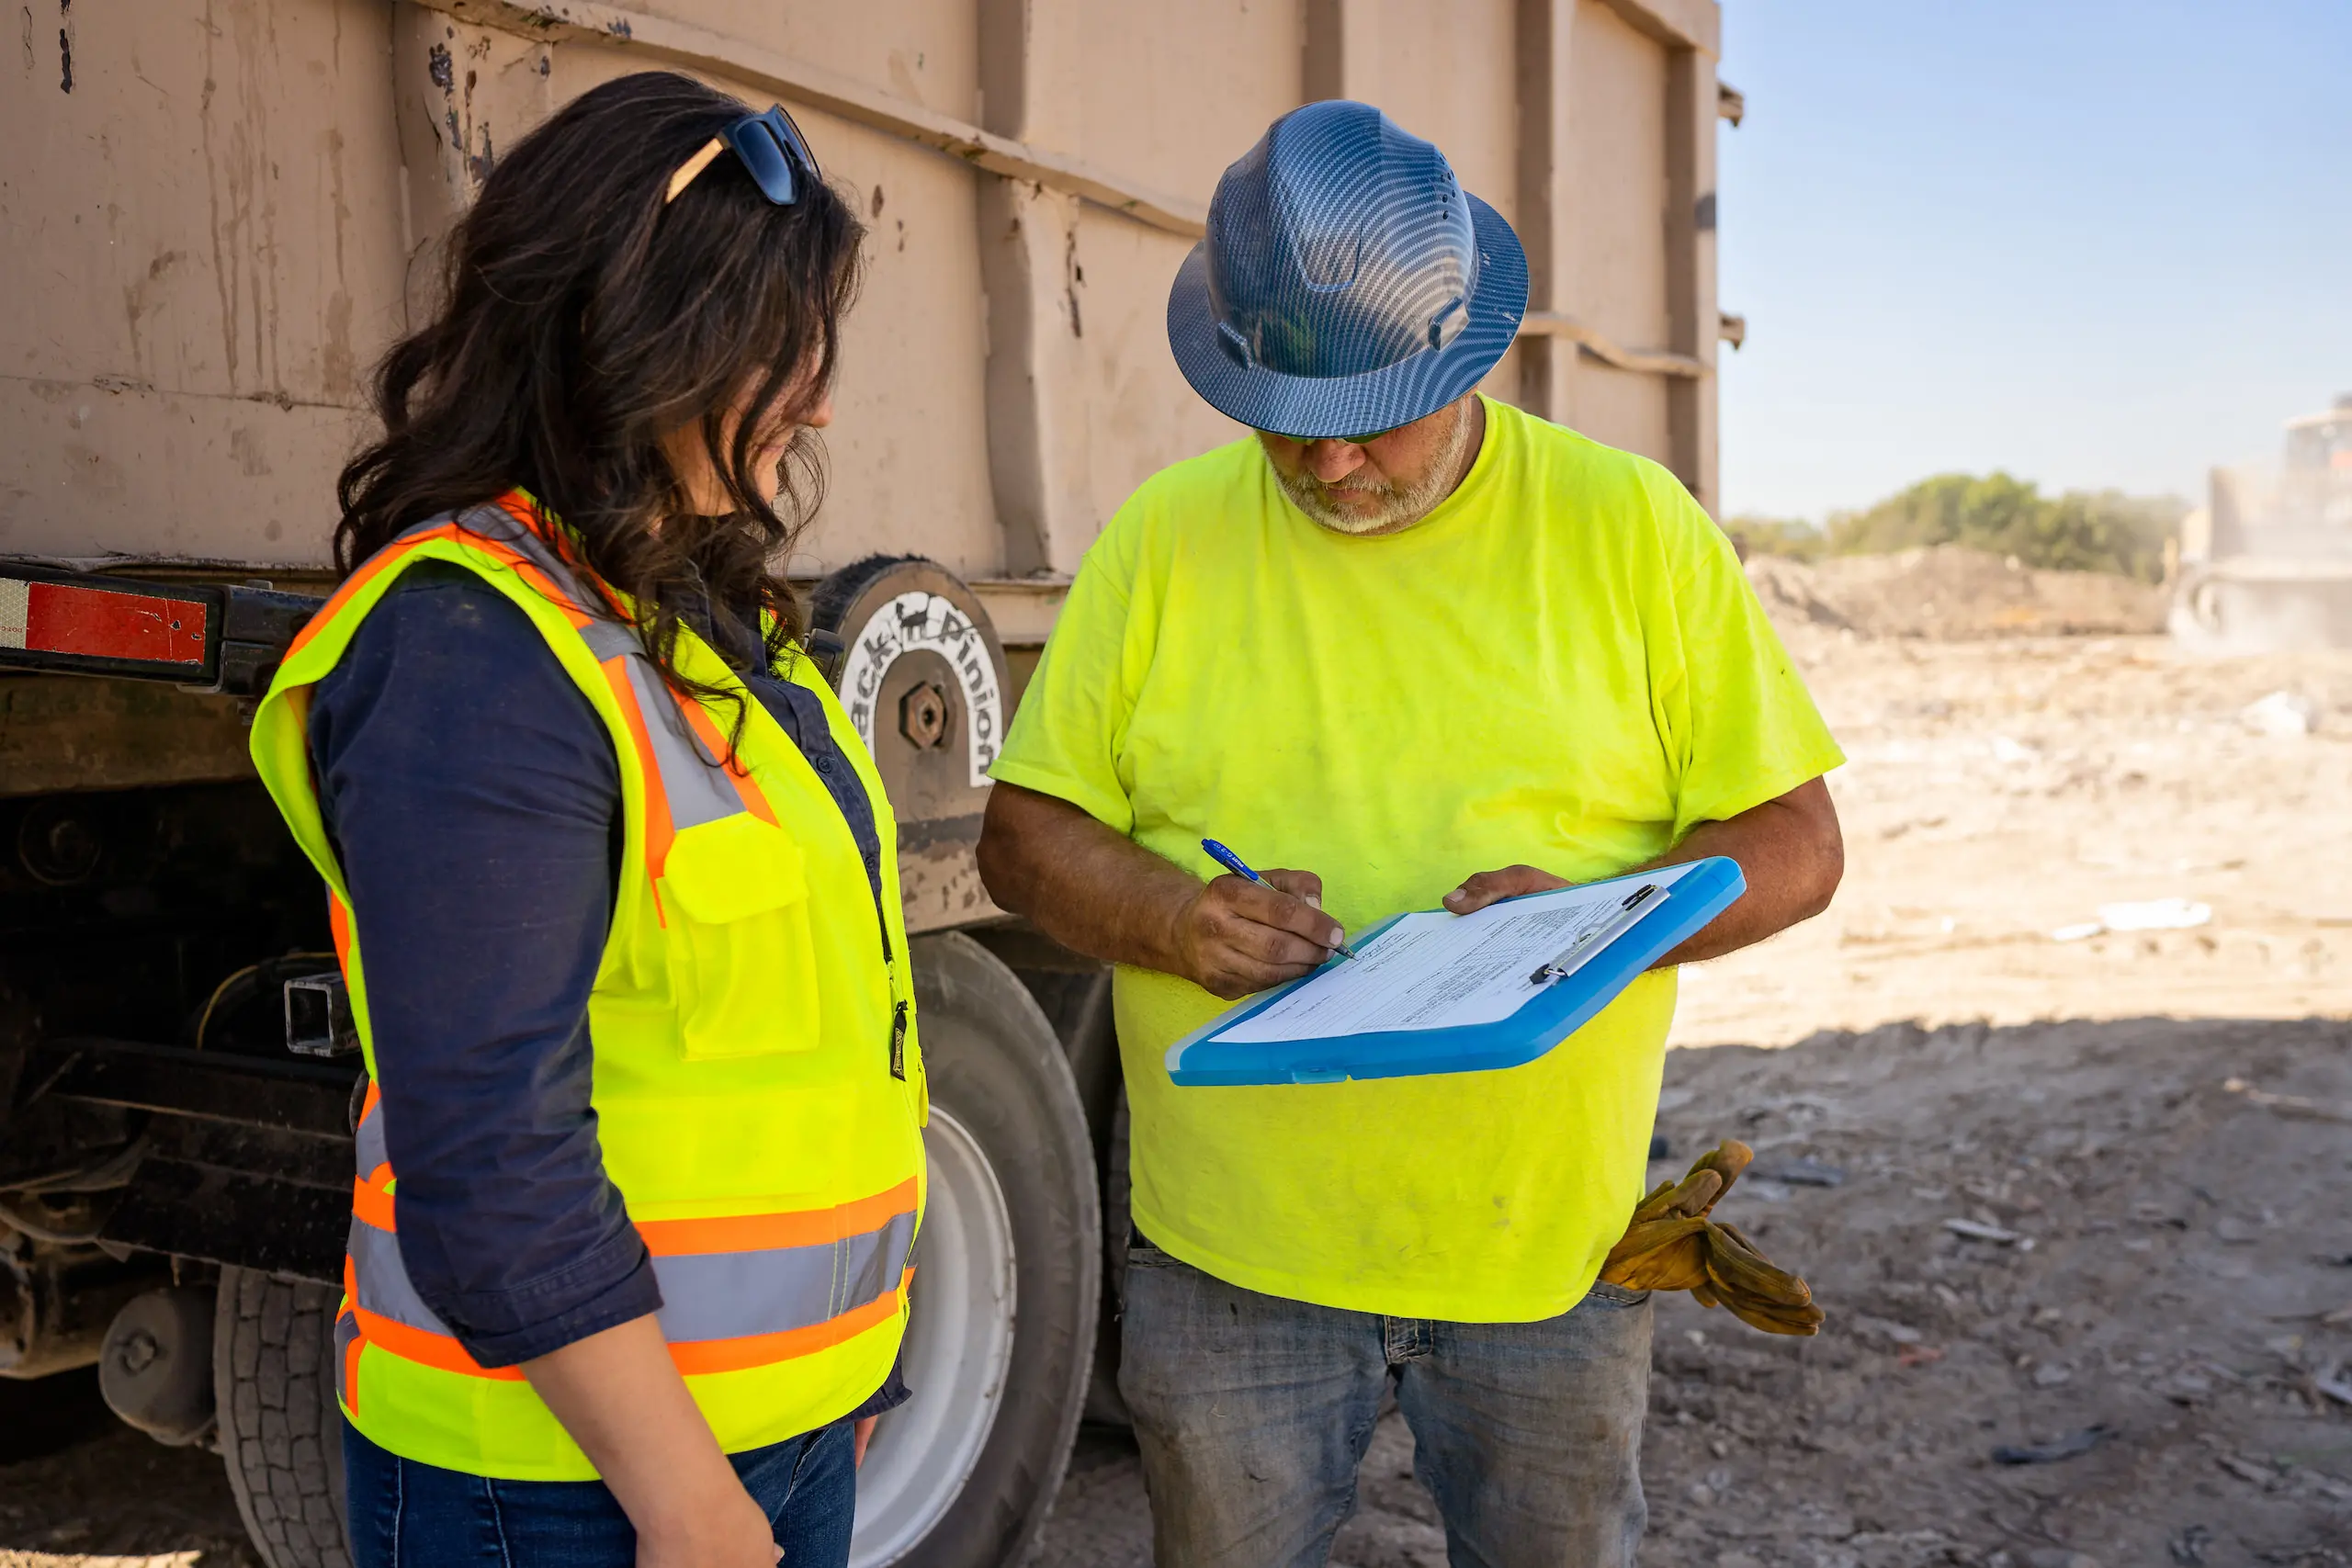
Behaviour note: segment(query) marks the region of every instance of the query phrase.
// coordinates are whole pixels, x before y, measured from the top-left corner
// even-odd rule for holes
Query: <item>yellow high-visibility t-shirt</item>
[[[1430,908],[1471,873],[1525,862],[1577,881],[1605,877],[1664,852],[1698,823],[1729,818],[1822,774],[1843,761],[1718,528],[1661,467],[1489,400],[1482,451],[1457,491],[1418,525],[1386,537],[1348,537],[1319,527],[1286,502],[1254,437],[1167,468],[1136,491],[1089,552],[993,770],[996,779],[1062,798],[1204,879],[1218,874],[1199,840],[1219,838],[1254,866],[1311,869],[1323,878],[1325,908],[1352,931],[1396,912]],[[1511,1069],[1316,1085],[1177,1088],[1167,1076],[1165,1048],[1229,1005],[1182,978],[1122,966],[1114,978],[1115,1017],[1131,1109],[1134,1218],[1147,1236],[1173,1256],[1242,1288],[1338,1308],[1458,1321],[1532,1321],[1564,1313],[1587,1292],[1641,1193],[1675,992],[1671,972],[1645,975],[1591,1022],[1540,1059]]]

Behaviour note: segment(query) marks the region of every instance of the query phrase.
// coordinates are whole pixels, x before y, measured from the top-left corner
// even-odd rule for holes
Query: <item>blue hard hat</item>
[[[1475,387],[1511,344],[1527,305],[1526,257],[1511,228],[1489,205],[1464,192],[1442,153],[1365,104],[1333,99],[1287,113],[1221,179],[1210,208],[1205,238],[1183,262],[1170,293],[1167,327],[1175,359],[1193,388],[1220,412],[1250,427],[1301,437],[1354,436],[1385,431],[1430,414]]]

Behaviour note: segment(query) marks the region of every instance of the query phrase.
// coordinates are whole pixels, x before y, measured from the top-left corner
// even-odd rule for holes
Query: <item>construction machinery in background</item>
[[[2212,469],[2208,506],[2189,514],[2181,526],[2181,569],[2170,619],[2173,637],[2186,646],[2222,654],[2352,647],[2352,395],[2345,395],[2328,411],[2290,420],[2278,463]]]
[[[168,0],[100,8],[35,0],[0,107],[0,210],[10,234],[0,337],[0,1375],[28,1378],[98,1362],[115,1410],[164,1442],[214,1446],[270,1568],[344,1564],[337,1419],[327,1373],[361,1080],[318,885],[253,776],[244,722],[288,640],[329,588],[334,475],[366,427],[363,383],[373,358],[427,308],[440,239],[506,146],[585,86],[637,68],[683,69],[757,104],[786,101],[869,226],[867,281],[842,355],[829,503],[789,565],[840,647],[837,680],[895,801],[932,1079],[931,1190],[907,1353],[913,1401],[884,1420],[862,1475],[854,1561],[992,1568],[1022,1558],[1051,1505],[1080,1415],[1116,1416],[1104,1295],[1125,1239],[1107,974],[997,911],[972,860],[993,753],[1083,551],[1128,490],[1157,468],[1238,435],[1185,388],[1162,335],[1166,292],[1223,168],[1286,108],[1322,96],[1371,100],[1438,145],[1523,237],[1533,278],[1527,326],[1487,389],[1667,464],[1706,502],[1715,494],[1715,281],[1714,130],[1742,102],[1717,83],[1714,0],[1172,0],[1149,7],[1057,0]]]

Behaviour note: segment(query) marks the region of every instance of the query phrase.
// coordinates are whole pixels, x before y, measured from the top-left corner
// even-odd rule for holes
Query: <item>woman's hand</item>
[[[639,1532],[638,1568],[774,1568],[782,1556],[763,1510],[746,1491],[688,1392],[673,1360],[655,1316],[646,1315],[594,1334],[523,1365],[524,1375],[587,1457]]]
[[[639,1526],[637,1568],[775,1568],[783,1556],[766,1515],[728,1468],[724,1486],[712,1486],[709,1497],[679,1495],[674,1510],[665,1506],[657,1519]]]
[[[861,1468],[867,1452],[879,1418],[878,1416],[869,1416],[856,1421],[853,1427],[854,1466]]]

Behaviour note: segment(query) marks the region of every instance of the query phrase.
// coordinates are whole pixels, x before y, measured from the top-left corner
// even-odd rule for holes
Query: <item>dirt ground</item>
[[[2168,594],[2154,585],[2103,572],[2037,570],[2016,559],[1946,544],[1878,555],[1832,557],[1809,564],[1773,555],[1748,558],[1748,578],[1776,622],[1799,621],[1883,637],[1911,637],[1953,639],[2047,635],[2159,634],[2167,626]]]
[[[1792,650],[1852,760],[1831,781],[1848,829],[1849,876],[1829,915],[1758,949],[1687,973],[1659,1125],[1673,1148],[1660,1179],[1723,1135],[1745,1138],[1760,1158],[1724,1211],[1811,1281],[1830,1319],[1817,1340],[1772,1339],[1679,1297],[1660,1303],[1645,1474],[1652,1514],[1645,1562],[1712,1568],[2122,1568],[2128,1564],[2352,1564],[2352,655],[2199,662],[2157,637],[1871,640],[1808,621],[1787,627]],[[85,1554],[199,1553],[204,1567],[247,1562],[217,1461],[101,1426],[59,1454],[6,1463],[5,1434],[21,1407],[0,1407],[0,1568],[106,1562]],[[1148,1517],[1130,1442],[1116,1433],[1084,1436],[1038,1568],[1139,1568],[1149,1562]],[[1392,1416],[1364,1463],[1362,1506],[1333,1551],[1345,1568],[1424,1568],[1445,1560],[1432,1506],[1410,1476],[1410,1438]],[[2125,928],[2166,899],[2179,929]],[[1994,1450],[2041,1448],[2050,1462],[1996,1463]]]
[[[2159,637],[1971,642],[1873,641],[1795,626],[1790,646],[1850,761],[1830,777],[1849,843],[1847,878],[1829,914],[1755,949],[1684,972],[1676,1043],[1786,1043],[1825,1027],[1867,1028],[1889,1020],[2027,1021],[2138,1016],[2297,1018],[2352,1013],[2352,653],[2199,661]],[[2163,899],[2205,907],[2211,919],[2195,929],[2079,935],[2105,906]],[[2290,711],[2312,727],[2302,733],[2264,733],[2257,725]]]
[[[1758,1170],[1808,1179],[1746,1179],[1724,1207],[1770,1254],[1806,1273],[1830,1319],[1816,1340],[1774,1339],[1679,1296],[1660,1299],[1644,1472],[1652,1517],[1645,1563],[1725,1568],[2121,1568],[2132,1563],[2339,1565],[2352,1554],[2352,1222],[2338,1200],[2352,1179],[2352,1028],[2338,1021],[2133,1020],[1823,1033],[1788,1049],[1729,1047],[1674,1054],[1660,1123],[1679,1157],[1735,1135],[1758,1148]],[[1332,1553],[1347,1568],[1438,1568],[1446,1560],[1433,1509],[1409,1474],[1411,1440],[1392,1416],[1361,1475],[1363,1504]],[[1148,1530],[1132,1459],[1101,1438],[1075,1470],[1044,1562],[1061,1568],[1148,1564]],[[2052,1462],[1996,1463],[1995,1450],[2041,1450]],[[1951,1221],[1988,1227],[2001,1241],[1955,1235]]]
[[[1652,1170],[1661,1179],[1724,1135],[1752,1144],[1759,1167],[1838,1184],[1747,1179],[1724,1211],[1811,1281],[1830,1319],[1817,1340],[1775,1340],[1679,1296],[1660,1302],[1645,1474],[1652,1513],[1645,1562],[1723,1568],[2352,1563],[2352,655],[2197,661],[2159,637],[1873,640],[1793,622],[1788,641],[1851,761],[1831,780],[1849,837],[1848,879],[1829,914],[1764,946],[1686,973],[1659,1125],[1677,1158]],[[1105,1436],[1081,1450],[1043,1562],[1057,1568],[1148,1563],[1148,1532],[1131,1452]],[[1346,1568],[1424,1568],[1445,1561],[1433,1507],[1409,1475],[1411,1439],[1392,1416],[1365,1461],[1362,1506],[1332,1553]],[[2164,899],[2206,908],[2187,929],[2082,934],[2106,907]],[[1992,1451],[2073,1439],[2087,1450],[2049,1463],[1996,1464]],[[2305,719],[2300,732],[2266,733],[2264,715],[2283,707]],[[2016,1240],[1969,1239],[1947,1224],[1985,1224]]]
[[[198,1449],[165,1449],[115,1420],[98,1395],[95,1369],[25,1384],[0,1382],[0,1568],[261,1568],[248,1546],[219,1457]]]

